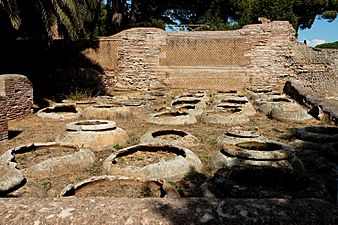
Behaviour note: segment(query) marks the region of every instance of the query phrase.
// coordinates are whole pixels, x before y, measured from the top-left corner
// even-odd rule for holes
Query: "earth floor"
[[[213,175],[217,168],[214,167],[211,162],[212,157],[221,149],[221,145],[217,142],[217,138],[224,133],[227,126],[223,125],[198,123],[191,125],[181,125],[177,126],[161,125],[157,125],[147,122],[148,115],[156,110],[169,104],[178,93],[174,93],[163,97],[157,97],[156,100],[148,101],[145,106],[137,107],[133,107],[133,116],[126,119],[122,118],[115,119],[117,126],[127,131],[130,137],[128,145],[121,147],[126,147],[138,144],[141,136],[147,132],[152,130],[165,129],[180,129],[196,136],[199,140],[199,144],[190,148],[194,153],[198,155],[203,164],[203,169],[198,173],[188,175],[181,181],[173,183],[183,196],[196,196],[196,191],[200,184]],[[11,148],[36,142],[50,142],[55,141],[56,137],[64,133],[66,124],[76,120],[70,120],[64,121],[41,118],[34,114],[25,118],[9,122],[9,140],[0,142],[0,154]],[[288,144],[294,140],[293,129],[310,126],[327,126],[316,120],[307,123],[283,122],[269,119],[265,114],[259,112],[250,117],[250,122],[244,125],[257,128],[262,135],[272,140]],[[57,196],[64,187],[71,183],[78,182],[91,176],[103,175],[101,167],[103,160],[117,149],[111,148],[97,153],[95,165],[84,172],[67,174],[67,170],[61,177],[40,180],[38,177],[32,178],[31,185],[42,187],[48,194],[48,196]],[[299,158],[302,160],[306,170],[310,175],[316,177],[324,183],[331,182],[334,176],[325,174],[318,174],[312,163],[306,158],[302,158],[302,152],[297,152]],[[328,188],[333,190],[333,187]]]

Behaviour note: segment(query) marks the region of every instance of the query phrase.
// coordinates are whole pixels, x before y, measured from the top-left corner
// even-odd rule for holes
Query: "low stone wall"
[[[194,198],[175,199],[165,198],[111,198],[103,197],[81,198],[71,197],[54,199],[46,198],[4,198],[0,199],[0,224],[145,224],[161,224],[165,225],[178,224],[284,224],[292,225],[313,224],[330,224],[334,225],[338,219],[338,209],[333,205],[318,199],[228,199]]]
[[[311,110],[315,117],[325,122],[332,123],[337,125],[338,121],[338,50],[328,49],[318,49],[310,48],[303,44],[296,42],[292,44],[292,53],[289,62],[289,69],[292,71],[287,78],[289,80],[286,84],[284,90],[286,93]]]
[[[334,125],[338,125],[338,101],[333,99],[329,99],[327,98],[319,92],[315,91],[311,88],[306,86],[302,81],[295,80],[291,80],[286,82],[286,84],[283,91],[289,95],[300,103],[304,105],[309,109],[311,114],[318,119],[319,119],[325,123],[330,123]]]
[[[11,120],[24,117],[31,114],[32,110],[31,108],[33,104],[33,88],[31,82],[25,76],[17,74],[4,74],[0,76],[0,95],[5,96],[7,101],[7,120]]]
[[[8,138],[8,133],[7,116],[7,109],[6,104],[7,106],[6,99],[6,98],[2,96],[0,96],[0,141],[4,140]]]

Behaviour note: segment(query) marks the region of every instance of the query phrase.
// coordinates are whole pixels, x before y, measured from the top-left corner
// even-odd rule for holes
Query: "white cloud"
[[[307,45],[312,47],[316,47],[314,46],[321,44],[326,43],[326,41],[321,39],[315,39],[311,40],[307,40]]]

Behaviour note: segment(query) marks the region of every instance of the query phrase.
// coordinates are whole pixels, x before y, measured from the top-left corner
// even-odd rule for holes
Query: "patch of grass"
[[[98,92],[93,89],[77,89],[77,87],[74,91],[70,92],[70,94],[65,98],[68,100],[76,101],[83,100],[89,100],[93,99],[93,98],[98,96]]]
[[[49,191],[52,187],[52,182],[48,180],[43,182],[41,183],[43,184],[41,184],[43,188],[45,191]]]

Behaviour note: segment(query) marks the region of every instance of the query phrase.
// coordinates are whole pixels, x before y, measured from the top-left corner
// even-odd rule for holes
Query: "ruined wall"
[[[7,100],[7,119],[10,120],[21,118],[32,113],[32,109],[31,109],[33,102],[33,88],[31,82],[25,76],[17,74],[5,74],[0,76],[0,95],[5,96]]]
[[[331,58],[333,62],[333,70],[336,76],[338,76],[338,49],[316,49],[324,53],[325,54],[327,54],[330,58],[331,56]]]
[[[236,90],[255,85],[267,85],[271,86],[282,85],[285,77],[291,72],[286,69],[287,61],[286,57],[291,54],[291,44],[294,40],[295,31],[289,23],[284,21],[275,21],[261,24],[248,25],[239,30],[230,31],[192,32],[174,32],[170,33],[156,28],[136,28],[124,31],[111,37],[99,39],[99,47],[95,49],[88,49],[83,53],[95,62],[102,66],[105,71],[102,78],[107,87],[148,88],[156,88],[161,87],[193,89]]]
[[[312,89],[313,92],[317,92],[326,97],[338,97],[338,75],[337,71],[338,59],[338,51],[333,50],[317,49],[310,48],[305,45],[301,43],[294,43],[292,46],[292,51],[290,67],[294,71],[293,78],[302,82],[305,87]]]
[[[84,51],[84,54],[95,62],[102,66],[106,73],[101,78],[108,88],[114,86],[118,87],[139,88],[155,88],[164,86],[165,73],[158,70],[160,52],[161,46],[165,44],[165,40],[166,32],[160,29],[154,28],[137,28],[133,29],[127,30],[113,36],[99,39],[99,48],[95,49],[88,49]]]
[[[338,125],[338,77],[337,68],[338,62],[338,50],[316,49],[310,48],[303,44],[294,42],[292,45],[292,53],[289,62],[289,67],[292,72],[289,76],[288,81],[285,86],[284,91],[286,93],[309,109],[321,120],[326,123]]]
[[[8,132],[7,119],[7,115],[6,98],[2,96],[0,96],[0,141],[4,140],[8,138]]]

